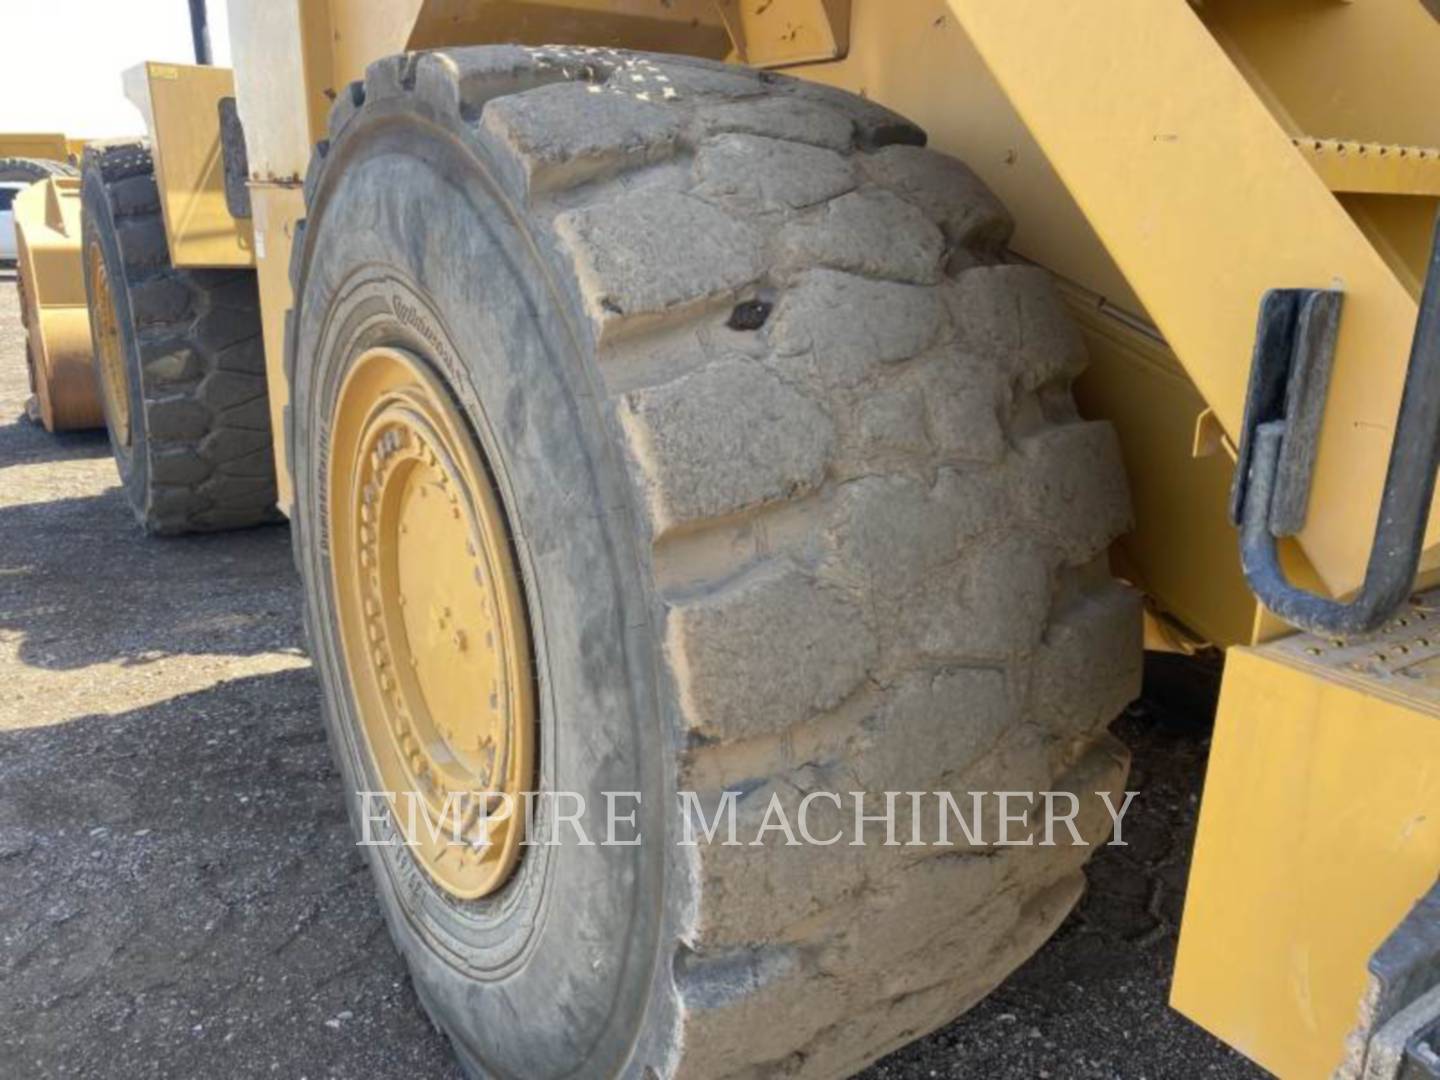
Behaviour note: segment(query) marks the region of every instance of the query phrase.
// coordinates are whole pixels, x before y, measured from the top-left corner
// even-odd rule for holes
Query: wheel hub
[[[374,349],[360,357],[341,389],[330,462],[331,551],[343,648],[367,747],[391,800],[394,818],[419,861],[442,888],[466,899],[486,895],[504,884],[517,862],[523,830],[523,791],[535,764],[535,733],[531,654],[520,581],[515,568],[504,514],[472,433],[444,389],[416,357],[395,349]]]
[[[90,243],[88,254],[91,287],[93,292],[94,346],[99,362],[101,390],[104,398],[106,414],[113,437],[120,446],[129,447],[131,443],[130,398],[124,354],[114,303],[100,241],[96,240]]]

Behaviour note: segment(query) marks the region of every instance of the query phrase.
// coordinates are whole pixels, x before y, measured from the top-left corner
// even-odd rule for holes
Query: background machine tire
[[[193,270],[171,266],[150,151],[144,142],[125,141],[87,145],[82,166],[82,256],[101,402],[125,493],[141,526],[150,533],[173,534],[243,527],[277,520],[273,450],[256,278],[253,270]]]
[[[367,845],[387,921],[429,1012],[476,1076],[840,1076],[970,1007],[1047,938],[1082,892],[1085,847],[946,848],[682,845],[676,791],[696,791],[707,808],[733,789],[746,840],[775,796],[791,815],[807,791],[1069,791],[1087,796],[1077,825],[1092,844],[1110,828],[1092,793],[1122,788],[1129,759],[1105,728],[1139,688],[1138,599],[1107,573],[1106,546],[1129,525],[1128,495],[1112,430],[1078,418],[1069,391],[1085,350],[1042,271],[1005,263],[1009,216],[963,164],[923,149],[924,133],[883,108],[828,88],[704,61],[592,49],[492,47],[391,58],[340,96],[306,182],[308,219],[295,244],[290,341],[297,550],[331,733],[357,823],[395,837],[391,816],[374,817],[356,793],[383,789],[392,742],[429,784],[403,710],[421,707],[391,646],[428,663],[380,579],[407,558],[386,524],[390,455],[418,458],[478,548],[464,476],[494,496],[521,591],[533,679],[489,690],[488,707],[534,692],[532,789],[642,792],[639,847],[535,846],[485,895],[465,899],[440,884],[446,872],[400,846]],[[426,448],[400,429],[361,438],[376,417],[415,406],[446,427]],[[432,599],[428,615],[403,614],[446,629],[451,612]],[[541,808],[531,836],[550,839],[558,823]],[[825,838],[849,813],[811,828]]]
[[[53,176],[77,176],[77,170],[69,164],[44,159],[0,157],[0,182],[30,181],[37,182]]]

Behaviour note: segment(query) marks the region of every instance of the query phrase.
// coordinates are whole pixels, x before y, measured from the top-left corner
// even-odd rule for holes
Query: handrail
[[[1438,221],[1422,297],[1366,573],[1358,592],[1348,601],[1334,600],[1294,586],[1287,578],[1278,558],[1277,537],[1295,531],[1303,521],[1303,504],[1309,485],[1309,466],[1290,474],[1281,467],[1295,445],[1311,454],[1319,417],[1296,416],[1295,408],[1306,399],[1305,384],[1325,383],[1329,372],[1317,380],[1311,362],[1330,358],[1315,356],[1313,323],[1328,314],[1326,305],[1313,302],[1318,290],[1275,290],[1263,302],[1232,508],[1240,533],[1241,561],[1248,584],[1266,608],[1295,627],[1339,638],[1376,631],[1391,617],[1413,588],[1440,461],[1440,225]],[[1288,307],[1295,312],[1295,325],[1289,334],[1275,332],[1277,315]],[[1284,402],[1276,402],[1277,370],[1283,364]],[[1293,508],[1298,484],[1300,516],[1281,512],[1284,505]]]

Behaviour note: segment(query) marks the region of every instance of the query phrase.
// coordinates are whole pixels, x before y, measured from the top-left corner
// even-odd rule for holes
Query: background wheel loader
[[[234,70],[147,63],[126,77],[150,140],[85,150],[80,241],[98,390],[130,505],[151,532],[225,528],[289,516],[332,743],[358,822],[362,790],[421,793],[432,841],[366,849],[389,926],[428,1010],[474,1075],[841,1076],[966,1009],[1044,940],[1083,889],[1082,848],[1027,848],[990,857],[903,858],[888,849],[542,846],[555,820],[512,821],[481,851],[432,830],[448,800],[472,790],[642,791],[642,831],[674,839],[674,792],[742,790],[747,814],[815,790],[1069,790],[1088,798],[1079,826],[1093,844],[1110,828],[1090,796],[1124,788],[1127,757],[1105,728],[1137,690],[1141,644],[1230,648],[1172,996],[1176,1007],[1280,1076],[1399,1076],[1432,1060],[1440,969],[1432,889],[1440,862],[1440,787],[1433,488],[1440,438],[1440,284],[1432,228],[1440,185],[1440,20],[1418,0],[1240,2],[986,0],[230,0]]]
[[[93,380],[86,300],[78,253],[79,229],[79,202],[76,166],[84,143],[57,135],[26,135],[0,134],[0,184],[8,188],[8,220],[1,228],[13,228],[17,287],[26,335],[26,360],[32,394],[28,413],[51,432],[98,427],[104,424]]]

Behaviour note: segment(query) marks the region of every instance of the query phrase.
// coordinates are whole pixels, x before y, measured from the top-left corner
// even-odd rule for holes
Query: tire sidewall
[[[507,203],[482,152],[457,125],[371,102],[332,149],[319,187],[311,199],[293,329],[293,437],[299,560],[306,587],[311,640],[353,820],[360,812],[358,791],[377,789],[349,692],[334,614],[324,505],[329,421],[343,373],[365,347],[392,344],[428,357],[472,426],[508,516],[528,605],[537,676],[540,790],[582,792],[592,839],[602,839],[605,791],[641,791],[639,847],[580,847],[566,833],[560,846],[529,847],[511,881],[491,898],[460,904],[440,893],[402,847],[366,847],[388,919],[424,995],[470,1062],[488,1075],[617,1075],[634,1056],[638,1032],[664,1027],[668,980],[656,977],[668,913],[664,808],[674,784],[658,686],[657,643],[623,467],[618,460],[573,294],[552,279],[537,249],[547,244]],[[548,836],[555,822],[541,819],[531,833]]]
[[[130,444],[125,446],[117,439],[107,397],[103,391],[104,377],[98,350],[92,349],[92,360],[107,431],[123,487],[129,502],[144,523],[140,509],[148,484],[148,435],[146,426],[139,347],[126,268],[118,244],[118,236],[103,176],[98,168],[84,169],[82,184],[82,261],[92,343],[99,340],[95,288],[91,278],[89,253],[92,243],[98,243],[107,274],[126,375],[126,389],[130,403]]]

